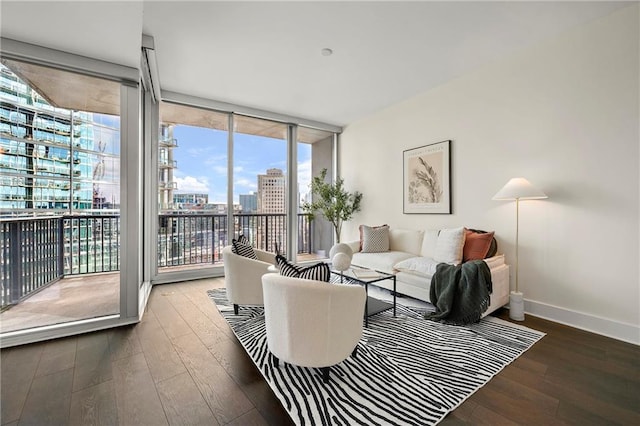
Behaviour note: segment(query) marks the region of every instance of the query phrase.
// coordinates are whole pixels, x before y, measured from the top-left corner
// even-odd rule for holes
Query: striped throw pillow
[[[252,246],[247,243],[243,243],[233,238],[232,243],[232,252],[241,256],[256,260],[259,260]]]
[[[328,264],[321,262],[310,266],[302,267],[288,262],[285,257],[277,254],[276,259],[281,275],[289,277],[320,281],[329,282],[331,274]]]
[[[278,254],[276,257],[276,263],[280,272],[280,275],[290,277],[295,277],[295,278],[299,277],[300,271],[299,267],[287,261],[287,259],[283,256]]]
[[[331,275],[330,269],[327,263],[319,262],[319,263],[301,269],[300,273],[299,278],[320,281],[329,282]]]

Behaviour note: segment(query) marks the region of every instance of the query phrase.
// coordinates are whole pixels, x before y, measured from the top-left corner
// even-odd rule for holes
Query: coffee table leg
[[[369,319],[368,310],[368,283],[365,282],[365,291],[366,295],[365,304],[365,313],[364,311],[365,317],[365,327],[368,327],[368,317]]]
[[[393,290],[394,288],[393,295],[393,316],[396,317],[396,277],[394,274],[393,279]]]

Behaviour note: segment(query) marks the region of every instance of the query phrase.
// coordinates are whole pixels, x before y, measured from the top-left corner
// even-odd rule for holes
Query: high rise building
[[[257,192],[253,192],[249,194],[239,194],[239,205],[240,203],[242,213],[253,213],[257,212]]]
[[[285,221],[286,211],[286,177],[281,169],[272,168],[267,170],[266,174],[262,174],[258,175],[257,212],[260,216],[257,228],[257,233],[256,238],[259,245],[272,251],[276,251],[276,243],[281,253],[286,251]]]
[[[98,209],[117,208],[119,204],[119,176],[114,171],[119,170],[119,117],[58,108],[49,104],[46,99],[4,65],[0,65],[0,216],[15,216],[39,214],[69,213],[75,210],[89,211]]]
[[[257,209],[258,213],[285,213],[286,187],[286,179],[282,169],[273,168],[267,170],[266,174],[262,174],[258,175]]]
[[[174,171],[177,167],[177,163],[173,157],[173,151],[177,146],[177,140],[173,134],[174,125],[161,123],[160,128],[159,146],[158,177],[159,204],[160,210],[171,210],[177,208],[177,203],[174,199],[174,192],[177,188],[177,184],[174,180]]]

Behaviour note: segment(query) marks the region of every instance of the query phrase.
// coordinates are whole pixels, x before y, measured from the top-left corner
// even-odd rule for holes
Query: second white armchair
[[[239,305],[263,305],[262,276],[267,273],[270,266],[274,265],[275,259],[275,254],[264,251],[253,249],[259,260],[256,260],[233,253],[231,245],[223,249],[223,255],[225,278],[226,292],[229,302],[233,304],[234,308],[234,313],[238,315]]]

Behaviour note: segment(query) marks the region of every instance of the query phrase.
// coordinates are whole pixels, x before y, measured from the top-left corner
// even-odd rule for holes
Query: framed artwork
[[[403,214],[451,214],[451,181],[450,140],[440,142],[403,151]]]

